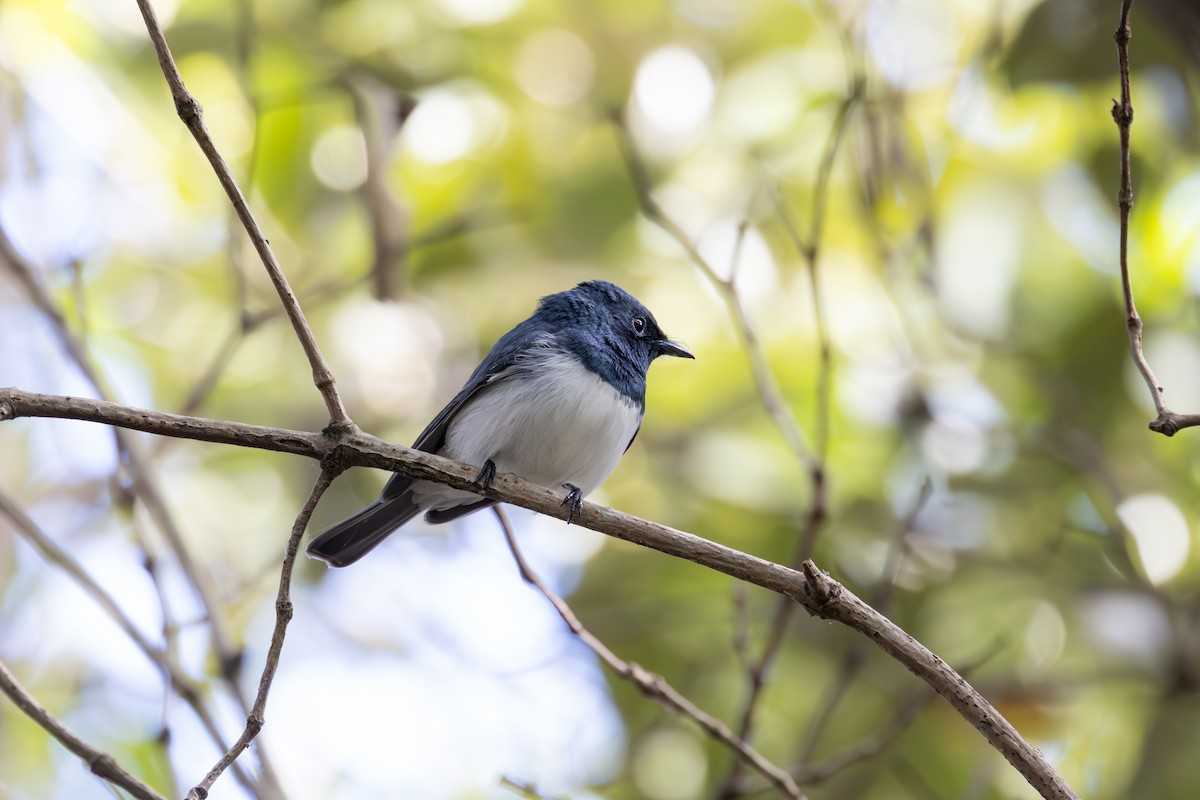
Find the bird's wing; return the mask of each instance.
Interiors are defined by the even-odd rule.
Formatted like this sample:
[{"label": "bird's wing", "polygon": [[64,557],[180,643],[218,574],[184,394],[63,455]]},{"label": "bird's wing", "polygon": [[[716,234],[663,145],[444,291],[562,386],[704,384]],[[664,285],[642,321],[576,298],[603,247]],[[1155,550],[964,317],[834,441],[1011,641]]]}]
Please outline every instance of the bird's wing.
[{"label": "bird's wing", "polygon": [[637,436],[640,431],[640,421],[638,427],[636,428],[625,449],[625,453],[631,447]]},{"label": "bird's wing", "polygon": [[[546,330],[531,318],[521,323],[498,340],[458,393],[437,415],[416,439],[412,448],[435,454],[443,447],[448,428],[460,411],[476,397],[516,374],[514,367],[531,353],[543,348],[554,348],[553,340]],[[412,479],[396,473],[384,487],[379,499],[384,500],[396,497],[408,491],[413,483]]]}]

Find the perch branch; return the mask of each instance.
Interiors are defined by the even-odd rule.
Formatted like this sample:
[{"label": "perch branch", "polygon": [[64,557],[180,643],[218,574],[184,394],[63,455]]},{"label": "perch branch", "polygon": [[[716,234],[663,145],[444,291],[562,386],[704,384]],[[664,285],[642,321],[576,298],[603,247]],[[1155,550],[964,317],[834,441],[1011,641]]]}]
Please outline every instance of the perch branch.
[{"label": "perch branch", "polygon": [[[915,639],[807,560],[801,572],[690,534],[589,502],[572,519],[586,528],[675,556],[792,598],[812,614],[842,623],[861,633],[933,688],[995,747],[1046,800],[1078,800],[1076,796],[1039,751],[1028,744],[997,710],[954,670]],[[367,466],[393,471],[418,480],[431,480],[453,488],[481,493],[475,479],[479,468],[388,443],[362,432],[333,426],[320,433],[294,431],[174,415],[122,406],[102,401],[37,394],[11,388],[0,388],[0,422],[28,416],[70,418],[122,426],[153,433],[304,455],[338,467]],[[532,483],[516,475],[500,473],[482,495],[558,518],[565,517],[561,493]]]}]

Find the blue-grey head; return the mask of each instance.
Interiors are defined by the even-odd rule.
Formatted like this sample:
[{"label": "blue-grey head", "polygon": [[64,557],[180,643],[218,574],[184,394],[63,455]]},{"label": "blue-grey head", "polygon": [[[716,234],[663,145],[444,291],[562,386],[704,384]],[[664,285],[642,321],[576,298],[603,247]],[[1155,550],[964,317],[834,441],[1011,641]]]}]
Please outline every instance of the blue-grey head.
[{"label": "blue-grey head", "polygon": [[645,391],[645,376],[653,360],[662,355],[689,358],[695,357],[686,347],[669,339],[663,332],[651,312],[632,295],[612,283],[595,280],[582,283],[567,291],[542,298],[535,317],[556,329],[556,337],[560,345],[580,358],[586,367],[632,398],[643,400]]}]

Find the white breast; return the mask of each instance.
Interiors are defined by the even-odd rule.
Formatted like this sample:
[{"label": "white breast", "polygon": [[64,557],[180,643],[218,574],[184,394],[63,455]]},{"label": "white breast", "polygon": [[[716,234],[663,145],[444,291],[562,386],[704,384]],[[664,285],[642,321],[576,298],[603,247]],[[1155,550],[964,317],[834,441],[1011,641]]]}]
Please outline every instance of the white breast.
[{"label": "white breast", "polygon": [[[442,455],[480,466],[490,458],[500,472],[514,472],[538,484],[557,489],[566,482],[579,487],[585,496],[595,489],[615,467],[641,423],[642,407],[585,368],[574,356],[549,349],[495,380],[497,385],[485,389],[460,411],[448,428]],[[446,508],[463,502],[472,496],[452,490],[442,491],[429,484],[419,487],[417,498],[423,509]]]}]

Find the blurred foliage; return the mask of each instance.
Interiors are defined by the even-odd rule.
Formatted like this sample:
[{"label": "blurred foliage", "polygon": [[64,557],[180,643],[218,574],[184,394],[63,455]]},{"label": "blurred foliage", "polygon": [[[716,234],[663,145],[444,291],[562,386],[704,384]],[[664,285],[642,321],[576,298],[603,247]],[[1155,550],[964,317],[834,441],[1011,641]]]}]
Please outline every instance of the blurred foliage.
[{"label": "blurred foliage", "polygon": [[[641,216],[612,116],[622,114],[650,168],[655,198],[720,270],[729,270],[739,223],[748,222],[736,283],[792,413],[816,442],[820,361],[809,274],[771,198],[778,191],[808,244],[820,163],[839,106],[862,80],[829,181],[817,269],[832,351],[828,517],[813,557],[863,597],[883,597],[890,618],[970,677],[1086,798],[1191,798],[1200,782],[1195,723],[1200,681],[1200,549],[1197,544],[1200,432],[1167,439],[1147,432],[1152,406],[1129,361],[1117,276],[1117,137],[1108,109],[1118,91],[1112,31],[1120,4],[1085,0],[549,2],[545,0],[173,0],[155,3],[180,68],[308,313],[357,424],[385,438],[407,443],[451,395],[494,339],[530,312],[537,297],[600,276],[630,288],[699,359],[653,367],[646,420],[636,444],[594,500],[775,560],[790,560],[814,497],[808,477],[765,412],[729,311],[675,243]],[[5,0],[0,5],[0,140],[5,143],[0,222],[41,276],[123,402],[311,431],[326,424],[307,364],[209,167],[177,118],[134,2]],[[495,589],[405,595],[385,552],[342,574],[303,563],[282,675],[299,689],[273,694],[263,740],[291,797],[508,797],[497,771],[473,767],[475,727],[518,724],[479,698],[421,716],[415,670],[509,674],[436,626],[450,611],[481,629],[520,630],[531,623],[490,611]],[[1200,360],[1194,297],[1200,289],[1200,142],[1197,137],[1197,9],[1189,0],[1134,4],[1132,268],[1151,361],[1175,410],[1200,412]],[[45,704],[148,781],[179,795],[211,765],[210,747],[135,652],[122,662],[120,634],[0,519],[0,654]],[[589,561],[553,573],[584,622],[616,652],[661,674],[704,709],[735,723],[749,687],[737,640],[758,658],[777,600],[681,561],[609,541]],[[226,622],[247,651],[246,686],[253,690],[267,641],[280,546],[316,472],[298,459],[186,442],[146,442],[183,533],[217,586]],[[158,542],[142,504],[124,505],[110,437],[93,426],[28,419],[0,425],[0,487],[93,571],[148,633],[165,627],[142,567],[141,542]],[[758,706],[755,744],[777,764],[829,757],[878,736],[925,687],[850,631],[808,618],[793,619]],[[539,768],[528,752],[502,773],[576,797],[679,799],[714,796],[730,773],[731,755],[611,676],[608,687],[626,732],[610,725],[612,762]],[[814,798],[1034,797],[1033,792],[949,707],[932,699],[882,752],[805,789]],[[0,267],[0,386],[89,394],[42,318]],[[0,702],[0,798],[105,797],[107,792],[9,705]],[[218,678],[190,592],[168,568],[169,638],[233,737],[239,717]],[[370,763],[448,763],[444,783],[398,791],[382,766],[360,775],[328,753],[331,743],[366,755],[393,722],[429,733]],[[337,481],[314,520],[325,526],[372,497],[384,477],[360,470]],[[345,699],[354,677],[329,663],[381,664],[379,706]],[[848,668],[851,678],[823,730],[811,726]],[[470,584],[435,559],[426,574],[432,586]],[[491,568],[498,586],[518,582],[502,551]],[[434,664],[412,655],[427,642],[449,643]],[[571,749],[575,734],[548,728],[542,739]],[[553,664],[573,644],[524,657]],[[537,716],[536,674],[520,700]],[[216,794],[241,796],[229,775]]]}]

